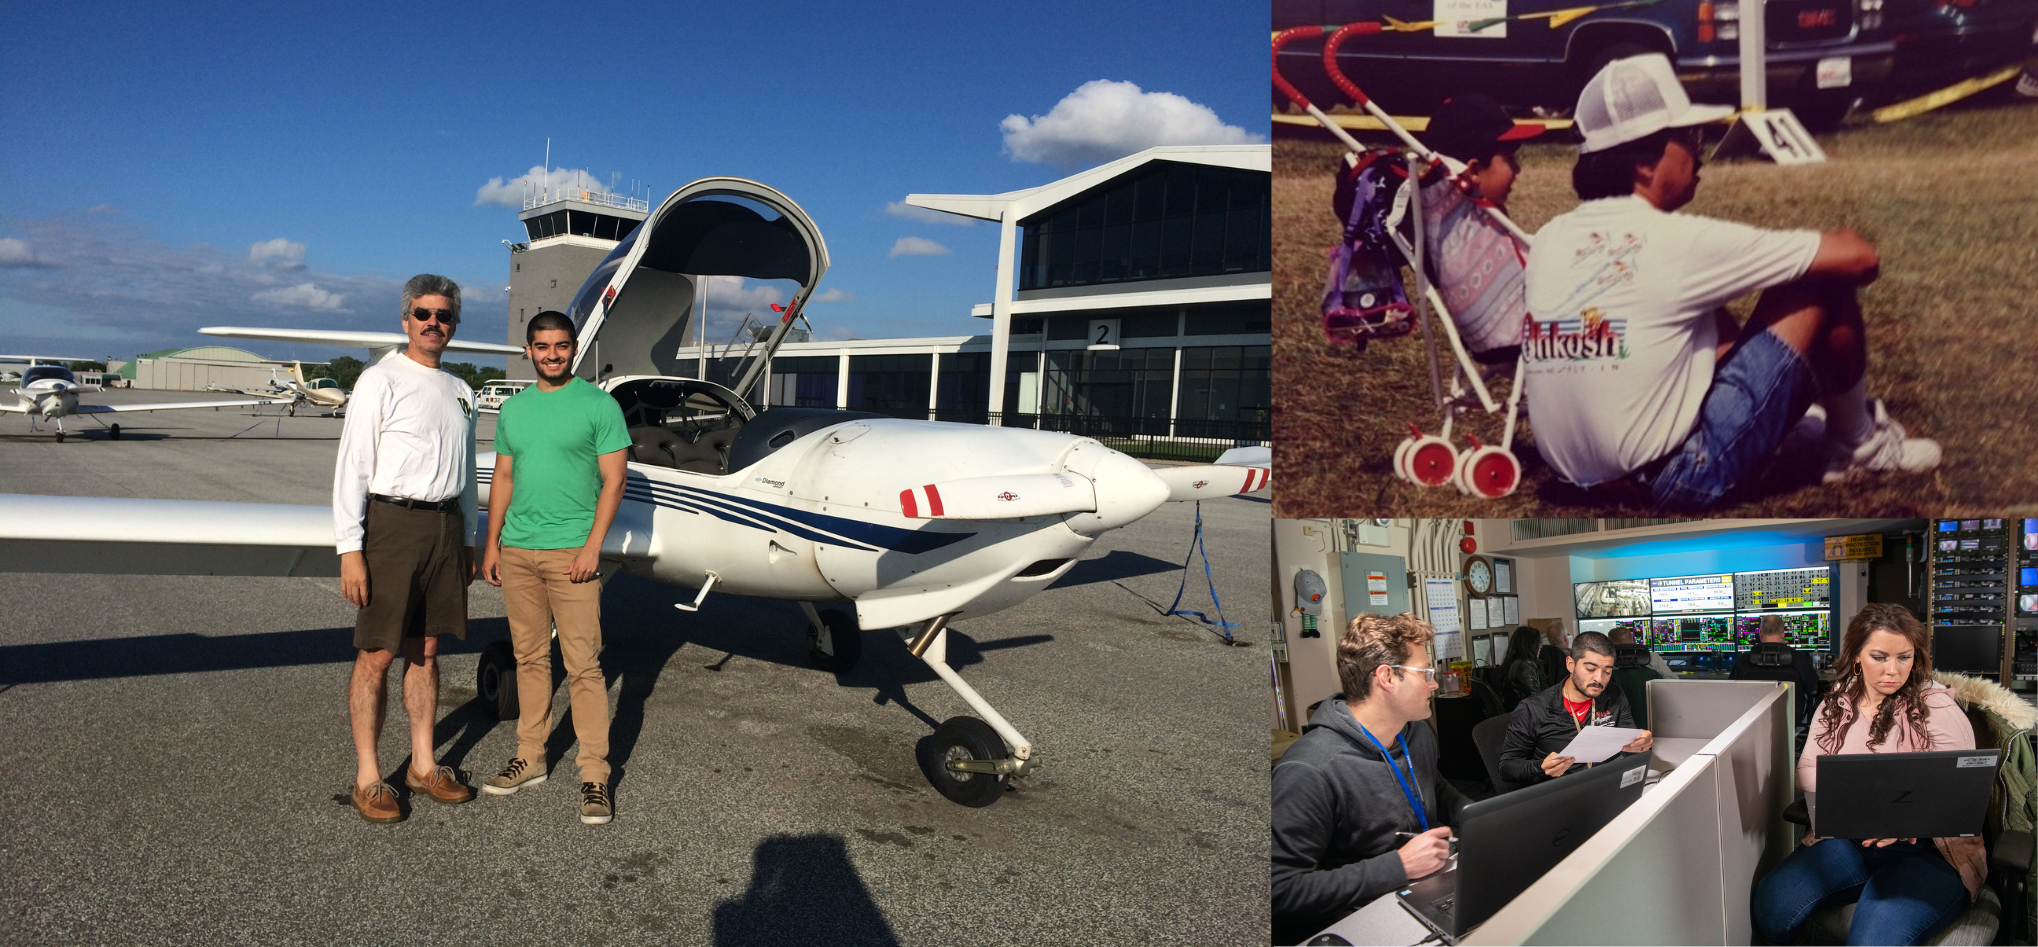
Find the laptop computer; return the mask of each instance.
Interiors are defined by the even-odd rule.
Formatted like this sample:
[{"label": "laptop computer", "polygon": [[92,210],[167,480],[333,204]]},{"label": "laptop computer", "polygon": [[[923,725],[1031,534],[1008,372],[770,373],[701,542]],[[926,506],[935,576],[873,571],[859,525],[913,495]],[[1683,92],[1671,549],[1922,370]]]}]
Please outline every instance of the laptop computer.
[{"label": "laptop computer", "polygon": [[2002,752],[1999,748],[1901,753],[1868,753],[1819,755],[1815,761],[1818,793],[1806,795],[1816,837],[1846,839],[1980,837]]},{"label": "laptop computer", "polygon": [[1649,754],[1622,755],[1550,781],[1466,806],[1455,829],[1458,855],[1445,870],[1413,881],[1397,894],[1415,915],[1453,942],[1499,910],[1640,797],[1645,785]]}]

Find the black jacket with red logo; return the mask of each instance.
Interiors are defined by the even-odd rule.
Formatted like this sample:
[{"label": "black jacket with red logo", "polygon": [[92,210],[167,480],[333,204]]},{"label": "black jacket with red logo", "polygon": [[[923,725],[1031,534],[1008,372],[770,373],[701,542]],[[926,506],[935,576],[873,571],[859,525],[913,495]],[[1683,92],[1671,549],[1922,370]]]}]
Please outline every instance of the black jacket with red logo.
[{"label": "black jacket with red logo", "polygon": [[[1551,779],[1541,771],[1541,763],[1550,753],[1560,751],[1574,739],[1578,731],[1578,722],[1563,705],[1564,682],[1560,682],[1517,704],[1506,730],[1500,760],[1501,777],[1520,786],[1532,785]],[[1629,704],[1621,690],[1610,683],[1595,700],[1588,726],[1636,727]],[[1578,765],[1572,771],[1584,770],[1585,766]]]}]

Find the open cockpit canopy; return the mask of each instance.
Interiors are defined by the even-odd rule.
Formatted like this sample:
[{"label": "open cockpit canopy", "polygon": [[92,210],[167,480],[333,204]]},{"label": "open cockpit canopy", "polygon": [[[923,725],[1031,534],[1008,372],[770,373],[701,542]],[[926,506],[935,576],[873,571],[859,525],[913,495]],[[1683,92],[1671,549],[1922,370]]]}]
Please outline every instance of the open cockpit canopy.
[{"label": "open cockpit canopy", "polygon": [[764,350],[775,350],[790,317],[812,292],[829,266],[826,247],[817,226],[794,201],[767,185],[741,178],[719,177],[693,181],[664,200],[655,213],[610,252],[579,290],[567,315],[573,320],[579,345],[575,373],[594,382],[613,375],[691,375],[691,363],[679,360],[678,348],[690,344],[700,276],[727,276],[796,282],[799,287]]}]

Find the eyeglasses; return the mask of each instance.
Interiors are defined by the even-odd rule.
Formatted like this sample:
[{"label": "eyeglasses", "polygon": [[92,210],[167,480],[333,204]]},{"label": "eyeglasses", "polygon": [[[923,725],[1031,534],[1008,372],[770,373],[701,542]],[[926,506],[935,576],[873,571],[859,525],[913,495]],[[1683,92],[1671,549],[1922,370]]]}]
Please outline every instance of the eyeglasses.
[{"label": "eyeglasses", "polygon": [[1409,671],[1421,673],[1425,675],[1426,681],[1433,682],[1436,676],[1436,667],[1416,667],[1393,665],[1388,665],[1388,667]]},{"label": "eyeglasses", "polygon": [[412,308],[410,315],[422,323],[430,322],[435,318],[443,325],[458,325],[459,317],[456,311],[452,309],[442,309]]}]

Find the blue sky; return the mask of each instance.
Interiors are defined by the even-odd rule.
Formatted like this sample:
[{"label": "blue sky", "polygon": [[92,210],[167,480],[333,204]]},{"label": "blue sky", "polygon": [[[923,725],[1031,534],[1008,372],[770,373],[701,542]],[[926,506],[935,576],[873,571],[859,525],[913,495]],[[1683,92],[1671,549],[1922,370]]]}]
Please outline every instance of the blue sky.
[{"label": "blue sky", "polygon": [[[466,339],[502,340],[509,257],[500,240],[522,238],[514,207],[478,201],[493,178],[507,186],[542,163],[549,136],[553,169],[584,170],[623,193],[640,180],[657,200],[691,179],[725,173],[760,179],[797,199],[823,228],[834,265],[821,287],[841,300],[809,310],[817,329],[832,337],[969,334],[987,326],[966,313],[992,293],[996,229],[904,217],[886,209],[913,192],[992,193],[1040,184],[1149,144],[1266,139],[1265,5],[1218,1],[1163,4],[734,4],[386,6],[39,4],[14,7],[0,54],[0,351],[117,357],[201,341],[201,324],[393,329],[400,281],[421,270],[455,276],[469,291]],[[331,357],[342,350],[249,343],[267,356]]]}]

